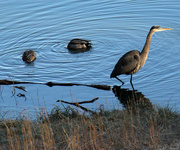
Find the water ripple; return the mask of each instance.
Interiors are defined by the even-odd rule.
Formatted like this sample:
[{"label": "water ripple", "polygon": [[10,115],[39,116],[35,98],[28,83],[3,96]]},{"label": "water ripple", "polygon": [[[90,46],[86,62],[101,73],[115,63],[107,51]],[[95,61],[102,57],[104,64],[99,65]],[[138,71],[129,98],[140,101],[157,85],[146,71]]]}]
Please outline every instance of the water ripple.
[{"label": "water ripple", "polygon": [[[144,67],[133,78],[133,82],[140,91],[153,98],[162,96],[163,97],[167,96],[166,92],[172,95],[177,95],[179,88],[180,81],[177,76],[179,73],[180,58],[178,57],[179,53],[179,36],[180,32],[179,25],[179,1],[164,2],[163,0],[157,1],[139,1],[137,2],[128,0],[118,1],[103,0],[79,1],[69,0],[71,1],[48,2],[12,1],[1,2],[0,9],[0,16],[1,20],[0,28],[1,32],[0,41],[0,53],[1,79],[12,78],[15,80],[39,82],[46,82],[50,81],[61,82],[74,82],[90,84],[107,84],[111,85],[118,84],[116,80],[112,79],[110,81],[109,76],[115,64],[122,55],[128,51],[133,49],[142,50],[148,32],[152,25],[159,25],[163,27],[170,27],[175,29],[171,31],[154,33],[152,40],[148,59]],[[82,53],[70,53],[66,47],[69,41],[74,38],[81,38],[91,40],[93,47],[89,51]],[[34,50],[38,57],[32,65],[28,65],[23,62],[21,57],[24,51],[30,49]],[[129,77],[122,75],[122,79],[129,83]],[[155,93],[156,88],[159,92]],[[175,85],[173,81],[177,81]],[[125,86],[129,86],[127,83]]]}]

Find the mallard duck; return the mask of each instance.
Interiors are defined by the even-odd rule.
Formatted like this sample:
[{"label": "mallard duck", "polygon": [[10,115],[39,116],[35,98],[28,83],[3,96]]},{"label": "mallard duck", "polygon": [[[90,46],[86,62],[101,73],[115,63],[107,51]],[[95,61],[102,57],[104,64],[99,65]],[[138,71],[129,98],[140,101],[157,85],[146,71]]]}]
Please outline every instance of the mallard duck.
[{"label": "mallard duck", "polygon": [[22,57],[23,61],[28,62],[26,63],[31,63],[32,62],[36,59],[36,55],[34,51],[30,50],[24,52]]},{"label": "mallard duck", "polygon": [[67,47],[69,50],[78,50],[87,49],[91,48],[91,44],[92,45],[88,40],[78,39],[72,39],[69,43]]}]

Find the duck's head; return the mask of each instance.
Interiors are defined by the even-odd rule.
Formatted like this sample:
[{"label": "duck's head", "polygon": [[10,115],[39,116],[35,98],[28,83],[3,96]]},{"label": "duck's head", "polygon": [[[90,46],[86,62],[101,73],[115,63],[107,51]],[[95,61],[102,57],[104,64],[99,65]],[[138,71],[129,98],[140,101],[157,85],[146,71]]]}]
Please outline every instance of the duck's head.
[{"label": "duck's head", "polygon": [[34,51],[30,50],[24,52],[22,57],[23,61],[28,62],[26,63],[31,63],[32,62],[36,59],[36,55]]}]

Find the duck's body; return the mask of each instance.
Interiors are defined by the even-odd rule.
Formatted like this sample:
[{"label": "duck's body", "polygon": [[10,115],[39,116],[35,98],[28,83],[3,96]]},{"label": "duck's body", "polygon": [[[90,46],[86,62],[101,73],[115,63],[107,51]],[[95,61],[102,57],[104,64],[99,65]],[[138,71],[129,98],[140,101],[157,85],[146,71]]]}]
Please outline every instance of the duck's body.
[{"label": "duck's body", "polygon": [[30,50],[24,52],[22,57],[23,61],[28,62],[26,63],[31,63],[32,62],[36,59],[36,55],[34,51]]},{"label": "duck's body", "polygon": [[87,40],[79,39],[72,39],[69,43],[67,47],[69,50],[77,50],[86,49],[90,48],[92,44]]}]

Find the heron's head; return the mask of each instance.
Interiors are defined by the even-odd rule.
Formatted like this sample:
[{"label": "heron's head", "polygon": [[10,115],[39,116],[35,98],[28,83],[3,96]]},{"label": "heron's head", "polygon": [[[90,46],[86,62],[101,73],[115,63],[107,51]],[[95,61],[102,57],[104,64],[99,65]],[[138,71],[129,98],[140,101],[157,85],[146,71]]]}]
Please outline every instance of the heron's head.
[{"label": "heron's head", "polygon": [[156,32],[168,30],[174,30],[171,28],[163,28],[159,26],[155,25],[156,26],[152,26],[150,30],[154,32]]}]

